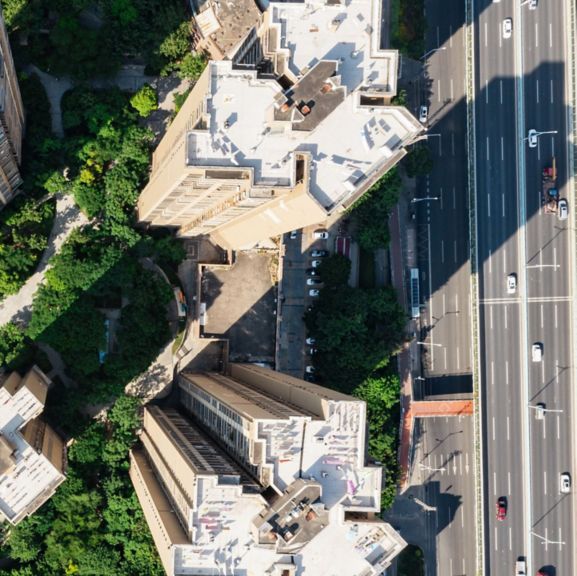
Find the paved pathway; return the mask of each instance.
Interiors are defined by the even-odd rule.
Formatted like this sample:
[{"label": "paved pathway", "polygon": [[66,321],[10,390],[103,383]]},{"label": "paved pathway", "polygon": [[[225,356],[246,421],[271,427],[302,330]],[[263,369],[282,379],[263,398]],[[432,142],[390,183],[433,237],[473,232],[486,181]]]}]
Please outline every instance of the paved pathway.
[{"label": "paved pathway", "polygon": [[87,223],[87,218],[76,206],[71,196],[60,194],[56,194],[56,214],[47,247],[34,274],[30,276],[18,293],[7,297],[0,305],[0,326],[14,320],[25,324],[29,322],[31,314],[31,306],[34,295],[44,278],[46,272],[50,265],[49,260],[57,252],[73,230]]}]

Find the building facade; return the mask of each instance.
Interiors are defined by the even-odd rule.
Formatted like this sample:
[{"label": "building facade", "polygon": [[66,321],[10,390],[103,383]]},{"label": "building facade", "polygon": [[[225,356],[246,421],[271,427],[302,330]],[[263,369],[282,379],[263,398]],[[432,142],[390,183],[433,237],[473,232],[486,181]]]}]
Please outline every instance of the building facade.
[{"label": "building facade", "polygon": [[57,487],[65,480],[66,462],[66,448],[63,440],[40,417],[43,410],[50,381],[39,368],[34,367],[23,377],[15,372],[8,376],[4,376],[0,390],[0,517],[15,525],[38,509],[55,492]]},{"label": "building facade", "polygon": [[0,10],[0,210],[13,199],[22,183],[19,167],[22,159],[22,141],[25,124],[25,115],[13,60],[3,17]]},{"label": "building facade", "polygon": [[235,250],[294,229],[324,221],[328,215],[347,208],[406,154],[406,148],[425,130],[404,107],[390,105],[397,90],[398,52],[380,49],[380,1],[360,0],[354,3],[314,0],[306,3],[273,2],[227,60],[211,60],[155,152],[150,179],[139,200],[138,212],[141,222],[177,228],[181,236],[210,235],[216,243]]},{"label": "building facade", "polygon": [[366,407],[364,402],[287,375],[253,365],[230,364],[230,374],[180,374],[180,410],[148,406],[145,411],[141,445],[131,452],[131,477],[165,569],[168,575],[218,575],[234,568],[249,576],[276,576],[323,575],[380,576],[406,544],[396,531],[378,518],[383,471],[378,464],[366,462]]}]

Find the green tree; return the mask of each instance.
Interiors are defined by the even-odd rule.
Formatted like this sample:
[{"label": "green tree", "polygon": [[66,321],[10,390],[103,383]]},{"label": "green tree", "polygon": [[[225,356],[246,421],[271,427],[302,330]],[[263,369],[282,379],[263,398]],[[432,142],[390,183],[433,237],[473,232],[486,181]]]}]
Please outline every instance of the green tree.
[{"label": "green tree", "polygon": [[199,78],[206,67],[208,61],[204,55],[196,53],[192,53],[188,52],[177,65],[177,74],[180,78],[194,81]]},{"label": "green tree", "polygon": [[146,84],[132,96],[130,100],[131,106],[138,112],[141,117],[148,117],[152,112],[158,108],[158,101],[156,92],[152,86]]},{"label": "green tree", "polygon": [[327,287],[344,285],[348,283],[351,269],[351,261],[346,256],[339,254],[334,254],[329,257],[324,259],[318,269],[320,276]]},{"label": "green tree", "polygon": [[14,323],[7,323],[7,324],[0,326],[0,367],[4,367],[8,366],[20,356],[25,350],[26,345],[24,332],[22,328]]},{"label": "green tree", "polygon": [[415,145],[403,161],[408,176],[412,178],[414,177],[425,176],[431,172],[433,165],[431,151],[428,145]]}]

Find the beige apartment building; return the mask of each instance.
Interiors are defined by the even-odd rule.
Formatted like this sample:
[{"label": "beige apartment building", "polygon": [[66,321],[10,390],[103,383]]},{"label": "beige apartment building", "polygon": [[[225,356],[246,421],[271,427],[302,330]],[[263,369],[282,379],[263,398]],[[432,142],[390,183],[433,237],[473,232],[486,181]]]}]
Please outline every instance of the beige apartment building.
[{"label": "beige apartment building", "polygon": [[278,372],[247,364],[230,364],[228,373],[180,374],[180,410],[149,405],[145,409],[141,445],[132,451],[130,474],[167,575],[202,575],[243,573],[247,576],[332,576],[340,573],[349,576],[376,576],[382,574],[406,544],[394,529],[378,517],[383,473],[379,464],[366,462],[366,406],[363,401]]},{"label": "beige apartment building", "polygon": [[211,60],[154,153],[150,181],[138,200],[139,219],[152,225],[175,227],[181,236],[207,235],[223,247],[235,249],[249,247],[262,240],[301,227],[322,222],[331,214],[346,209],[406,154],[406,147],[422,135],[424,128],[404,107],[390,105],[397,91],[398,52],[380,49],[381,0],[359,0],[352,2],[314,0],[304,3],[272,2],[261,18],[257,18],[241,44],[227,43],[226,60]]},{"label": "beige apartment building", "polygon": [[23,377],[15,372],[8,376],[4,375],[0,376],[0,474],[0,517],[14,525],[37,510],[44,502],[52,496],[58,486],[65,480],[66,460],[66,448],[62,439],[39,417],[43,410],[50,381],[39,368],[34,367]]},{"label": "beige apartment building", "polygon": [[22,157],[22,141],[25,123],[24,110],[7,34],[0,8],[0,210],[13,199],[22,183],[19,167]]}]

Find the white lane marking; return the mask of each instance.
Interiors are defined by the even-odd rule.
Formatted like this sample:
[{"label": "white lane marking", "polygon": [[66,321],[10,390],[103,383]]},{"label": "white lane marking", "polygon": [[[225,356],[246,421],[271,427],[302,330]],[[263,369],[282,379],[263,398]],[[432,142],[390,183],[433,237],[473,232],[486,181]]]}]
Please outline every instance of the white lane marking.
[{"label": "white lane marking", "polygon": [[557,419],[557,438],[559,441],[560,437],[560,417],[558,414]]},{"label": "white lane marking", "polygon": [[489,137],[486,137],[486,149],[487,161],[491,160],[490,159],[490,148]]},{"label": "white lane marking", "polygon": [[555,140],[553,135],[551,138],[551,153],[554,158],[555,155]]},{"label": "white lane marking", "polygon": [[544,493],[546,496],[547,492],[547,472],[548,471],[544,470]]},{"label": "white lane marking", "polygon": [[441,255],[442,263],[444,263],[444,242],[445,241],[441,240]]},{"label": "white lane marking", "polygon": [[541,362],[542,379],[542,383],[545,384],[545,363],[543,362]]},{"label": "white lane marking", "polygon": [[466,474],[470,473],[469,472],[468,451],[467,453],[466,451],[465,456],[465,466]]},{"label": "white lane marking", "polygon": [[461,506],[461,524],[463,529],[464,527],[464,509],[463,511],[464,506],[462,504]]},{"label": "white lane marking", "polygon": [[509,527],[509,549],[511,552],[512,548],[512,529],[513,528]]},{"label": "white lane marking", "polygon": [[562,529],[560,525],[559,527],[559,541],[558,539],[559,545],[559,550],[562,550],[563,541],[562,538]]},{"label": "white lane marking", "polygon": [[453,572],[453,561],[451,557],[450,559],[450,563],[449,561],[450,567],[450,571],[449,571],[452,576]]},{"label": "white lane marking", "polygon": [[512,491],[511,490],[511,475],[509,471],[508,474],[508,495],[511,495]]},{"label": "white lane marking", "polygon": [[444,292],[443,294],[443,316],[445,316],[446,312],[446,296]]},{"label": "white lane marking", "polygon": [[456,294],[455,297],[455,309],[458,313],[459,310],[459,307],[458,294]]},{"label": "white lane marking", "polygon": [[509,364],[508,360],[506,360],[505,365],[505,379],[507,386],[509,383]]},{"label": "white lane marking", "polygon": [[501,161],[504,161],[504,139],[501,135]]},{"label": "white lane marking", "polygon": [[550,101],[552,105],[554,102],[554,95],[553,84],[553,80],[551,80],[550,83]]},{"label": "white lane marking", "polygon": [[488,216],[490,219],[491,215],[491,197],[492,196],[488,195],[488,205],[487,203]]},{"label": "white lane marking", "polygon": [[454,262],[456,263],[458,261],[457,254],[457,243],[458,242],[454,241]]},{"label": "white lane marking", "polygon": [[510,438],[510,419],[508,415],[507,417],[507,439],[509,442]]},{"label": "white lane marking", "polygon": [[496,472],[493,473],[494,478],[493,479],[493,483],[494,495],[496,495]]},{"label": "white lane marking", "polygon": [[[546,427],[547,426],[543,425],[543,438],[545,441],[546,437]],[[544,422],[543,424],[545,424]]]},{"label": "white lane marking", "polygon": [[558,328],[558,308],[557,304],[555,304],[554,309],[554,322],[555,328]]},{"label": "white lane marking", "polygon": [[454,99],[454,87],[453,80],[451,77],[450,82],[450,96],[452,102]]},{"label": "white lane marking", "polygon": [[499,48],[502,48],[502,41],[501,26],[499,26],[498,31],[499,44]]},{"label": "white lane marking", "polygon": [[502,195],[502,217],[505,218],[505,196],[503,192]]},{"label": "white lane marking", "polygon": [[503,82],[504,81],[500,80],[500,104],[503,104]]},{"label": "white lane marking", "polygon": [[486,48],[488,45],[488,37],[487,22],[485,22],[484,27],[485,45]]},{"label": "white lane marking", "polygon": [[[493,387],[495,382],[494,373],[494,363],[492,360],[491,365],[491,384]],[[493,437],[495,434],[495,422],[493,417]]]},{"label": "white lane marking", "polygon": [[438,78],[437,83],[437,90],[438,102],[441,102],[441,92],[440,81]]},{"label": "white lane marking", "polygon": [[465,558],[463,558],[462,561],[462,574],[466,574]]},{"label": "white lane marking", "polygon": [[504,309],[504,325],[505,329],[508,329],[508,306],[505,306]]},{"label": "white lane marking", "polygon": [[548,535],[548,529],[546,526],[545,531],[545,550],[548,551],[548,546],[549,542]]},{"label": "white lane marking", "polygon": [[456,189],[457,188],[453,187],[452,191],[453,197],[453,209],[456,210]]},{"label": "white lane marking", "polygon": [[498,550],[497,537],[497,528],[496,526],[494,530],[495,531],[494,538],[495,544],[495,548],[496,552]]},{"label": "white lane marking", "polygon": [[555,267],[554,270],[557,271],[557,251],[556,247],[554,247],[553,252],[553,263]]},{"label": "white lane marking", "polygon": [[494,441],[496,437],[495,430],[495,419],[493,416],[492,421],[492,433],[493,439]]},{"label": "white lane marking", "polygon": [[[489,272],[491,275],[492,271],[492,253],[490,249],[489,251]],[[489,210],[489,217],[490,215],[490,208]]]},{"label": "white lane marking", "polygon": [[458,455],[459,461],[459,475],[463,476],[462,475],[462,454],[460,454]]},{"label": "white lane marking", "polygon": [[537,143],[537,152],[538,160],[540,160],[540,138],[538,138]]},{"label": "white lane marking", "polygon": [[447,368],[447,348],[445,347],[443,348],[444,356],[444,366],[446,370]]},{"label": "white lane marking", "polygon": [[540,314],[541,328],[545,327],[544,326],[544,308],[542,303],[540,306]]},{"label": "white lane marking", "polygon": [[[507,251],[503,250],[503,271],[505,275],[507,271],[507,269],[506,252]],[[503,212],[504,210],[504,205],[503,207]]]},{"label": "white lane marking", "polygon": [[538,22],[535,22],[535,35],[536,47],[540,46],[539,45],[538,27]]},{"label": "white lane marking", "polygon": [[553,40],[552,23],[549,23],[549,47],[552,48]]},{"label": "white lane marking", "polygon": [[440,207],[442,211],[444,206],[443,197],[443,188],[440,188],[439,191]]},{"label": "white lane marking", "polygon": [[455,156],[455,146],[454,133],[451,133],[451,145],[452,155]]},{"label": "white lane marking", "polygon": [[490,306],[490,328],[492,331],[493,327],[493,306]]},{"label": "white lane marking", "polygon": [[536,83],[536,102],[539,103],[539,81],[537,78]]},{"label": "white lane marking", "polygon": [[460,370],[460,350],[458,345],[456,349],[457,351],[457,369]]}]

